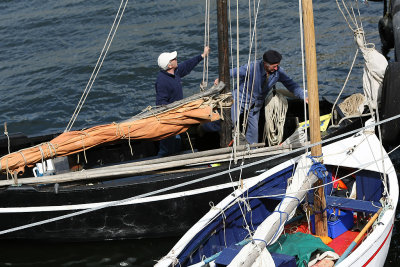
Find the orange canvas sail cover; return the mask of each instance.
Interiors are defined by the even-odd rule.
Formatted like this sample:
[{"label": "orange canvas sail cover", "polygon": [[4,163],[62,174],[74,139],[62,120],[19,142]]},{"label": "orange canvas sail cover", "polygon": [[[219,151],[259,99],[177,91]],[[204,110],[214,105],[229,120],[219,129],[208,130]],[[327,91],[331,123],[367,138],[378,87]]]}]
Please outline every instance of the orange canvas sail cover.
[{"label": "orange canvas sail cover", "polygon": [[33,147],[27,148],[4,156],[0,159],[1,169],[2,172],[24,172],[25,166],[33,167],[36,162],[58,156],[65,156],[89,149],[100,144],[122,139],[138,139],[159,140],[185,132],[191,125],[201,123],[219,120],[220,118],[219,114],[213,110],[212,105],[204,104],[203,98],[198,100],[188,103],[166,112],[145,118],[128,122],[114,123],[96,126],[85,130],[65,132],[52,140]]}]

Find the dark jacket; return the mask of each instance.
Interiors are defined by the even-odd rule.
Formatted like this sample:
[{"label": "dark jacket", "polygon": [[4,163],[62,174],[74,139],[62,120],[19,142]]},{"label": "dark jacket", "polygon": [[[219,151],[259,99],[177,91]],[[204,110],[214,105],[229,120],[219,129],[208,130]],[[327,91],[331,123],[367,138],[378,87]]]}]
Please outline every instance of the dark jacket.
[{"label": "dark jacket", "polygon": [[195,66],[203,59],[201,55],[199,55],[191,59],[185,61],[179,64],[173,75],[163,70],[159,71],[155,85],[156,95],[156,106],[165,105],[183,99],[183,93],[182,88],[181,79],[192,71]]}]

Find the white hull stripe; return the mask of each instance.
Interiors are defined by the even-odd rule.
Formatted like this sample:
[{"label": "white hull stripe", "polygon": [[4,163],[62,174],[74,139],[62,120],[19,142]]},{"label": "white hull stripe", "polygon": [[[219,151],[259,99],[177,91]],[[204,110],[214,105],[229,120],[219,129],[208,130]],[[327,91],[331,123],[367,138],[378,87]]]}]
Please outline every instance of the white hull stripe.
[{"label": "white hull stripe", "polygon": [[391,228],[386,237],[380,246],[374,253],[370,258],[363,266],[363,267],[368,266],[371,261],[378,255],[379,256],[378,254],[382,248],[385,244],[388,239],[388,238],[392,232],[394,225],[392,224]]},{"label": "white hull stripe", "polygon": [[[194,195],[220,190],[228,188],[232,188],[238,184],[236,181],[233,186],[231,182],[230,183],[222,184],[203,188],[174,193],[167,194],[136,199],[118,204],[116,206],[130,205],[160,201],[184,197]],[[85,204],[66,205],[54,206],[48,206],[26,207],[18,207],[0,208],[0,214],[5,213],[18,213],[41,212],[63,211],[80,210],[89,209],[94,208],[105,205],[113,202],[111,201],[109,202],[101,202]]]}]

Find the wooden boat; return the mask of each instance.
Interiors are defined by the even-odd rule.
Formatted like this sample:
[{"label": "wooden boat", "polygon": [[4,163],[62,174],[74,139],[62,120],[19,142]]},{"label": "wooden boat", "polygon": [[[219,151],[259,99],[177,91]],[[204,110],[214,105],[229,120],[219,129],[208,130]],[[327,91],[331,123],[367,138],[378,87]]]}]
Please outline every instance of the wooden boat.
[{"label": "wooden boat", "polygon": [[[231,162],[232,148],[218,148],[219,138],[213,133],[207,133],[202,137],[196,136],[196,132],[190,132],[191,143],[198,152],[156,159],[157,149],[157,141],[121,139],[107,144],[102,144],[78,153],[54,159],[55,175],[33,177],[33,170],[37,165],[25,166],[25,172],[20,176],[2,175],[0,196],[0,227],[2,239],[32,239],[36,240],[71,241],[118,239],[170,236],[180,235],[188,229],[205,213],[210,209],[209,202],[217,203],[232,190],[231,179],[236,179],[240,174],[251,177],[288,159],[291,155],[279,157],[270,162],[265,161],[266,157],[274,157],[298,150],[300,146],[292,144],[273,147],[265,147],[261,145],[250,150],[244,145],[237,147],[239,160],[237,164]],[[29,137],[17,135],[9,137],[12,151],[19,150],[31,145],[37,151],[40,144],[46,147],[56,135]],[[343,127],[330,129],[326,133],[326,139],[361,126],[362,118],[352,122],[343,123]],[[289,102],[288,122],[305,120],[290,116],[296,112],[300,114],[302,103],[296,100]],[[45,220],[96,208],[104,208],[88,213],[56,221],[44,223]],[[326,101],[322,101],[323,112],[329,113],[332,105]],[[249,168],[239,168],[243,160],[254,165]],[[18,227],[41,222],[44,224],[22,229]],[[294,128],[288,123],[286,136],[290,136]],[[2,152],[6,154],[8,143],[4,137]],[[200,181],[177,188],[172,188],[183,183],[188,183],[196,180]],[[169,110],[183,103],[176,103],[163,109]],[[166,190],[153,195],[145,195],[162,190]],[[130,153],[130,143],[134,152],[133,157]],[[184,142],[189,149],[189,142]],[[203,145],[204,140],[210,142]],[[146,117],[146,113],[139,116]]]},{"label": "wooden boat", "polygon": [[[298,183],[300,187],[309,183],[302,179],[307,176],[310,165],[302,165],[303,158],[294,158],[250,179],[244,180],[243,186],[236,190],[209,211],[185,234],[164,258],[160,260],[156,266],[204,266],[212,261],[219,266],[249,266],[256,262],[255,257],[251,258],[253,249],[262,253],[276,241],[284,228],[288,236],[294,228],[309,233],[305,213],[302,208],[306,201],[299,205],[298,197],[285,190],[289,183]],[[332,185],[325,188],[327,207],[336,211],[337,219],[328,222],[329,234],[334,237],[331,243],[337,254],[341,255],[359,231],[351,232],[353,219],[366,221],[383,206],[378,200],[384,200],[384,209],[373,229],[364,236],[360,245],[344,260],[337,266],[383,266],[389,247],[392,234],[398,194],[398,184],[395,170],[385,151],[382,155],[380,143],[373,132],[362,131],[351,137],[323,147],[324,163],[328,172],[327,181],[332,181],[332,173],[342,172],[340,178],[349,174],[357,189],[357,198],[353,199],[331,195]],[[274,251],[270,253],[277,266],[285,259],[287,263],[296,264],[295,256]],[[290,221],[294,214],[286,213],[284,201],[298,208],[295,217],[304,219]],[[385,196],[383,178],[386,172],[388,190]],[[269,216],[278,217],[273,221],[263,221]],[[273,266],[265,264],[256,266]]]},{"label": "wooden boat", "polygon": [[[311,120],[313,149],[303,157],[293,158],[259,175],[246,180],[233,192],[201,218],[155,266],[298,266],[319,264],[329,266],[384,266],[393,230],[395,213],[399,195],[397,177],[393,165],[373,129],[374,119],[369,120],[366,127],[351,137],[340,140],[320,148],[319,141],[318,120]],[[303,1],[306,43],[308,90],[311,111],[318,96],[312,3],[311,1]],[[365,57],[365,45],[358,43]]]},{"label": "wooden boat", "polygon": [[[251,149],[247,146],[237,147],[239,160],[236,164],[231,162],[232,148],[219,148],[219,137],[217,133],[197,133],[196,125],[203,120],[198,120],[188,130],[190,138],[184,136],[184,151],[199,151],[155,160],[158,148],[157,141],[145,139],[131,140],[129,133],[122,139],[114,140],[110,143],[103,143],[88,149],[87,145],[80,144],[81,151],[76,154],[67,154],[63,157],[53,159],[55,175],[33,177],[33,171],[37,163],[42,163],[42,156],[38,145],[47,143],[57,138],[60,134],[27,137],[22,134],[16,134],[0,139],[1,153],[7,159],[9,145],[12,151],[17,151],[34,146],[36,149],[33,161],[25,164],[25,158],[21,156],[14,167],[6,160],[2,161],[2,168],[10,170],[19,168],[25,172],[21,175],[2,174],[0,184],[0,239],[28,239],[54,241],[71,241],[140,238],[179,235],[185,231],[210,209],[209,202],[217,203],[232,190],[231,178],[236,179],[241,175],[245,177],[254,177],[263,171],[271,168],[293,156],[284,154],[291,151],[299,154],[302,149],[292,144],[270,147],[258,146]],[[293,100],[289,102],[284,137],[290,137],[299,123],[306,119],[301,114],[303,102]],[[325,133],[325,139],[359,128],[366,118],[345,119],[340,113],[333,119],[336,125],[341,120],[340,127],[328,129]],[[175,108],[194,99],[186,99],[181,103],[177,103],[139,115],[136,119],[148,116],[156,119],[156,114]],[[320,106],[321,114],[331,113],[332,104],[322,99]],[[247,168],[241,167],[242,158],[252,165]],[[274,161],[266,161],[265,157],[274,156]]]}]

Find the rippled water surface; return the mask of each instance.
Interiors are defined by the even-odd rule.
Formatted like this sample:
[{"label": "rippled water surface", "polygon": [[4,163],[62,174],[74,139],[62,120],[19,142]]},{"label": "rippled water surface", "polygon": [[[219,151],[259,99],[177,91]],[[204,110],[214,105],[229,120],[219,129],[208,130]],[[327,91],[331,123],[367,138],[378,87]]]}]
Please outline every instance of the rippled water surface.
[{"label": "rippled water surface", "polygon": [[[1,96],[0,113],[0,124],[7,122],[9,133],[23,132],[29,135],[36,135],[64,130],[87,84],[105,41],[119,6],[120,1],[66,0],[30,0],[8,1],[2,0],[0,4],[0,89]],[[178,62],[202,53],[204,38],[204,21],[205,1],[195,0],[158,0],[154,1],[130,1],[96,80],[74,126],[79,128],[126,119],[155,103],[154,84],[157,71],[157,56],[164,51],[178,51]],[[157,239],[153,240],[117,241],[82,244],[2,244],[0,265],[13,266],[150,266],[172,246],[177,239]],[[314,6],[320,95],[334,101],[344,82],[356,50],[351,31],[338,10],[335,1],[315,1]],[[260,56],[266,49],[276,49],[283,53],[282,65],[295,81],[302,83],[302,71],[299,28],[298,1],[261,1],[257,24],[257,52]],[[382,3],[371,2],[367,5],[360,4],[367,41],[374,43],[380,48],[377,24],[382,12]],[[249,46],[249,24],[247,1],[240,1],[240,63],[246,63]],[[210,45],[211,49],[209,73],[210,80],[217,78],[217,34],[215,1],[211,1],[210,28]],[[184,79],[184,95],[188,96],[198,92],[203,72],[201,63],[195,70]],[[362,61],[357,61],[345,93],[361,92]],[[394,239],[388,262],[398,262],[398,244]],[[236,26],[236,10],[232,10],[232,24]],[[236,55],[236,45],[233,50]]]}]

